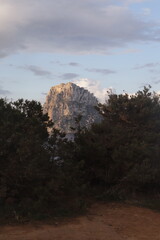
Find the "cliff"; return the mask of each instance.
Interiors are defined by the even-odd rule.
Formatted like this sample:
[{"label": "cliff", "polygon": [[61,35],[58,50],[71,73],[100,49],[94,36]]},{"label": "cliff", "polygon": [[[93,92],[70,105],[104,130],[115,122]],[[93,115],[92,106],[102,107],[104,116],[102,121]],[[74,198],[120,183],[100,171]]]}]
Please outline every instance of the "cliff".
[{"label": "cliff", "polygon": [[100,122],[102,118],[101,117],[95,108],[96,105],[97,107],[98,102],[94,95],[92,94],[87,90],[78,86],[75,84],[69,82],[65,84],[63,83],[59,85],[52,87],[49,92],[46,98],[46,101],[43,107],[44,114],[45,113],[47,113],[54,123],[54,127],[61,130],[68,134],[68,133],[72,133],[74,132],[73,128],[76,128],[77,124],[75,120],[81,116],[80,125],[82,127],[88,127],[94,122]]}]

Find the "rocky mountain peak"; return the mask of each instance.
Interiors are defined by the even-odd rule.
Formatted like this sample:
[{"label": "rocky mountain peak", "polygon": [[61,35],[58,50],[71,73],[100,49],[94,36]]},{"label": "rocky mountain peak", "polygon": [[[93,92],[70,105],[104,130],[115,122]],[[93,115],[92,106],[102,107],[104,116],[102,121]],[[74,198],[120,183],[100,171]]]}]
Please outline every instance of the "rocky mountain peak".
[{"label": "rocky mountain peak", "polygon": [[74,83],[69,82],[65,84],[63,83],[52,87],[49,92],[46,98],[46,101],[43,107],[44,113],[47,113],[54,123],[54,127],[63,131],[67,133],[72,133],[74,132],[73,128],[76,128],[76,123],[75,119],[81,116],[80,125],[81,127],[85,126],[88,127],[94,122],[99,122],[101,121],[101,117],[95,108],[96,105],[97,107],[98,102],[95,96],[87,90],[74,84]]}]

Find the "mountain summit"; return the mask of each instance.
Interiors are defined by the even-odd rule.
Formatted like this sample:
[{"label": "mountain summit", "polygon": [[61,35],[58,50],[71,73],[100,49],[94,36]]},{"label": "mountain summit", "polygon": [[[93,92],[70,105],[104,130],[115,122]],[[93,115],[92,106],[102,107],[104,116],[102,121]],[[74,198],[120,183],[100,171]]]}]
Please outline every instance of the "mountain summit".
[{"label": "mountain summit", "polygon": [[92,123],[96,122],[100,122],[102,118],[95,108],[98,104],[98,101],[94,95],[87,90],[74,84],[70,82],[65,84],[63,83],[59,85],[52,87],[49,92],[46,98],[46,102],[44,104],[43,109],[44,113],[47,113],[54,123],[54,127],[68,134],[68,133],[72,133],[74,132],[73,128],[76,128],[76,119],[80,118],[80,122],[79,122],[81,127],[89,127]]}]

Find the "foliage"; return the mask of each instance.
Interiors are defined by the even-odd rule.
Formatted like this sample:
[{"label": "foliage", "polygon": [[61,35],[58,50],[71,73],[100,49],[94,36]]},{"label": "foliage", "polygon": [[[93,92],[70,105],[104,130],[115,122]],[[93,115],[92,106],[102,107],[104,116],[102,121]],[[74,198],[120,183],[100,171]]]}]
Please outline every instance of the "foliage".
[{"label": "foliage", "polygon": [[151,93],[149,88],[145,87],[143,91],[139,91],[134,95],[130,96],[126,94],[122,95],[111,95],[107,103],[102,105],[100,103],[98,110],[103,115],[104,119],[102,123],[98,125],[93,125],[92,128],[79,135],[76,141],[78,147],[77,158],[84,161],[85,180],[89,183],[94,195],[103,195],[122,198],[139,193],[146,193],[150,192],[155,193],[159,191],[160,183],[160,133],[160,111],[159,98],[155,93]]},{"label": "foliage", "polygon": [[145,87],[143,91],[139,91],[134,95],[130,96],[126,94],[120,95],[111,94],[107,103],[98,105],[98,111],[103,115],[103,121],[98,124],[93,124],[90,129],[85,128],[81,129],[79,123],[80,117],[76,119],[77,133],[75,136],[75,141],[68,141],[64,134],[53,128],[48,135],[48,128],[53,127],[53,123],[49,119],[47,115],[43,113],[41,104],[35,101],[31,101],[20,99],[15,102],[8,102],[4,99],[0,99],[0,160],[1,167],[0,172],[0,212],[11,217],[18,219],[22,216],[33,217],[48,217],[58,215],[64,215],[78,212],[83,210],[86,204],[86,200],[92,196],[97,197],[120,199],[131,197],[135,197],[136,195],[159,196],[160,190],[160,108],[159,97],[154,93],[150,92],[150,89]]},{"label": "foliage", "polygon": [[[21,99],[15,102],[8,102],[4,99],[0,99],[0,162],[1,166],[0,173],[0,205],[2,209],[7,211],[10,216],[19,214],[30,217],[32,215],[39,217],[40,216],[49,216],[52,212],[54,213],[59,211],[64,212],[69,209],[69,204],[71,205],[76,197],[77,193],[76,186],[77,182],[74,179],[76,172],[76,166],[73,172],[71,156],[70,152],[72,143],[68,143],[64,136],[66,136],[54,128],[50,136],[47,129],[54,124],[49,120],[48,115],[44,114],[43,113],[41,104],[35,101],[30,101]],[[80,201],[76,199],[75,210],[80,206]]]}]

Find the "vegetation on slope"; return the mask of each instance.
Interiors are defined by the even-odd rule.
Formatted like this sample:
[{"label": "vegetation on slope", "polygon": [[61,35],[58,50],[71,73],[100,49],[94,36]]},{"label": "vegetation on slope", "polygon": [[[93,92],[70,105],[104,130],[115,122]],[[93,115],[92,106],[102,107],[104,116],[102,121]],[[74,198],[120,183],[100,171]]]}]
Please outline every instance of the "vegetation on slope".
[{"label": "vegetation on slope", "polygon": [[89,129],[80,129],[77,122],[78,132],[73,143],[66,140],[63,134],[53,128],[52,135],[48,135],[47,128],[53,126],[47,115],[43,115],[40,103],[21,99],[15,102],[9,102],[0,98],[0,162],[1,166],[0,171],[0,208],[3,215],[8,217],[25,216],[29,218],[34,216],[39,217],[47,217],[74,212],[82,211],[86,203],[86,199],[91,197],[119,199],[134,198],[139,195],[146,196],[154,196],[158,197],[160,186],[160,110],[159,97],[148,88],[143,89],[132,96],[126,94],[122,95],[110,95],[109,101],[105,104],[99,104],[98,111],[103,115],[104,119],[100,124],[95,124]]}]

